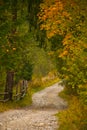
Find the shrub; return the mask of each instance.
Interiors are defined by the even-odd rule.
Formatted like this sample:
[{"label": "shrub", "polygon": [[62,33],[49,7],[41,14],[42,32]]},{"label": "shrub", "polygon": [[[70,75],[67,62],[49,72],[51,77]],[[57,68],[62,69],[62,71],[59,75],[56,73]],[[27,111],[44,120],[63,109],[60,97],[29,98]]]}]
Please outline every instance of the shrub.
[{"label": "shrub", "polygon": [[86,114],[87,110],[87,106],[82,103],[76,96],[72,96],[71,98],[70,96],[69,103],[69,108],[68,109],[63,111],[59,113],[58,114],[60,125],[59,129],[57,130],[86,130],[87,128],[87,119]]}]

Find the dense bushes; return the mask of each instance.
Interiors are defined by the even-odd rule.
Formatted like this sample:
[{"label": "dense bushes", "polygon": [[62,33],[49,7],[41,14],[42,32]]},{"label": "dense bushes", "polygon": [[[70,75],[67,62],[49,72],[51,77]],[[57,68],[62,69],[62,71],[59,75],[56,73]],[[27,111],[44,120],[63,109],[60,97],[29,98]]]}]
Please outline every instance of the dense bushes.
[{"label": "dense bushes", "polygon": [[87,128],[87,118],[86,114],[87,112],[87,108],[86,104],[83,103],[79,98],[80,97],[69,95],[70,94],[66,92],[66,89],[63,93],[62,91],[60,95],[64,98],[67,99],[69,106],[68,104],[68,109],[61,112],[57,115],[59,119],[58,118],[60,125],[60,126],[58,130],[86,130]]}]

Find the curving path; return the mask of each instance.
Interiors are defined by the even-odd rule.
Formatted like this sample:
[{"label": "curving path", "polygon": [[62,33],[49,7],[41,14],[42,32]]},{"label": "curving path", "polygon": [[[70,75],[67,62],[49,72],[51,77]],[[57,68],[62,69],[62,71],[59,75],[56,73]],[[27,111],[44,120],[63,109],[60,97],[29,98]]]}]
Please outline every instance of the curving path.
[{"label": "curving path", "polygon": [[23,108],[25,109],[16,110],[12,110],[2,113],[0,113],[0,130],[56,130],[58,127],[57,120],[55,116],[55,115],[58,111],[63,109],[67,107],[67,103],[61,98],[58,95],[59,92],[63,90],[63,86],[61,86],[61,85],[57,83],[41,91],[36,93],[32,96],[32,100],[33,102],[31,107]]}]

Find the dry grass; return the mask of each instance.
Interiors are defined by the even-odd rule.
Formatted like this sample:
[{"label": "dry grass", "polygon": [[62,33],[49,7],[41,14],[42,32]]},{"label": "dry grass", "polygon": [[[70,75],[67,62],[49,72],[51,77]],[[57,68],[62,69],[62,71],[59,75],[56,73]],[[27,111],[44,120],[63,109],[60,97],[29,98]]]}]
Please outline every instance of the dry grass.
[{"label": "dry grass", "polygon": [[69,106],[67,110],[62,111],[59,113],[57,115],[59,119],[58,120],[60,123],[60,128],[57,130],[87,130],[87,115],[86,117],[87,113],[87,106],[84,104],[83,103],[77,96],[67,95],[66,91],[64,91],[60,93],[61,97],[65,98],[68,102],[69,104]]}]

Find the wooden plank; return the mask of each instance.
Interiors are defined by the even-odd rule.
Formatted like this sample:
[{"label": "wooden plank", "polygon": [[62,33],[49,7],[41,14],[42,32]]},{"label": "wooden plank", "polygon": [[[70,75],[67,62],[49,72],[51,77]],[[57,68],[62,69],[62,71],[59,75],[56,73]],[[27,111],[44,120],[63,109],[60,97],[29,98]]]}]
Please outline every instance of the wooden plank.
[{"label": "wooden plank", "polygon": [[12,97],[16,97],[22,94],[20,93],[15,95]]},{"label": "wooden plank", "polygon": [[8,99],[4,99],[6,100],[0,100],[0,102],[6,102],[10,100]]},{"label": "wooden plank", "polygon": [[2,95],[9,94],[7,92],[5,93],[0,93],[0,95]]}]

